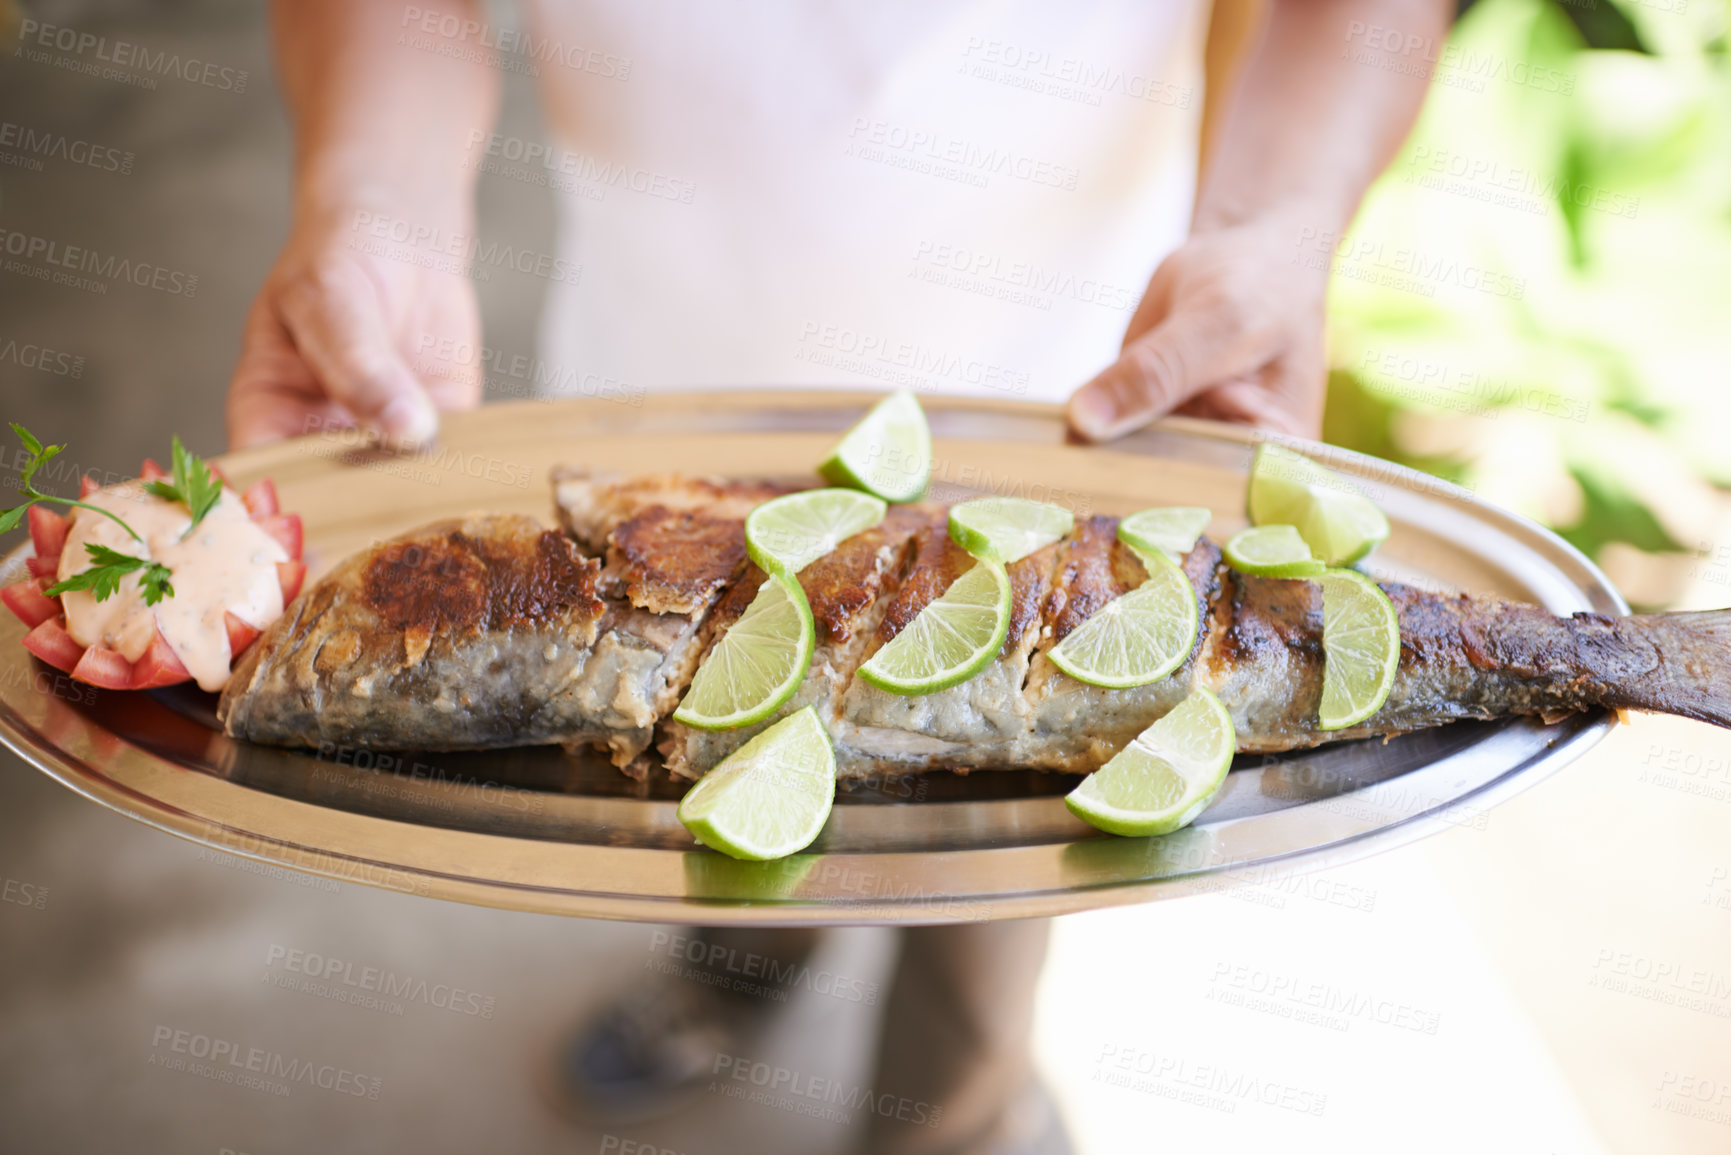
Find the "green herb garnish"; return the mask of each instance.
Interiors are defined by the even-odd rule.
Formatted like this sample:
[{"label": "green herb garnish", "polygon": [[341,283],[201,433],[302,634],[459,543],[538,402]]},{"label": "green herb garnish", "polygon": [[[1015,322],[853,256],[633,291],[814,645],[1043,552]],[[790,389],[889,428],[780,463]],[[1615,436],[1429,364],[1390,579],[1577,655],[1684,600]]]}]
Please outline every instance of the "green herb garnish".
[{"label": "green herb garnish", "polygon": [[[149,606],[173,595],[170,569],[161,563],[120,553],[102,545],[85,543],[95,565],[51,587],[45,592],[52,597],[71,590],[92,590],[100,603],[117,592],[122,575],[140,570],[144,601]],[[15,528],[32,505],[46,501],[90,510],[114,521],[135,540],[143,544],[143,538],[117,514],[87,502],[43,493],[34,487],[33,478],[42,466],[65,449],[65,445],[45,445],[19,423],[13,422],[11,426],[30,456],[22,471],[19,490],[29,500],[0,512],[0,534]],[[202,461],[185,453],[176,436],[174,443],[176,484],[192,490],[203,504],[203,510],[194,509],[194,525],[215,502],[216,497],[206,497],[204,488],[212,479]],[[197,473],[205,475],[203,484],[194,479]],[[220,496],[220,483],[215,484],[215,494]]]},{"label": "green herb garnish", "polygon": [[49,588],[46,592],[51,597],[73,590],[92,590],[98,603],[117,593],[120,580],[126,574],[142,570],[141,583],[145,605],[154,605],[165,597],[173,597],[170,569],[161,563],[127,555],[95,543],[85,543],[85,549],[93,558],[94,565]]},{"label": "green herb garnish", "polygon": [[172,482],[150,481],[143,487],[152,495],[187,506],[192,519],[182,537],[189,533],[217,503],[221,495],[222,485],[202,459],[187,452],[176,434],[172,443]]}]

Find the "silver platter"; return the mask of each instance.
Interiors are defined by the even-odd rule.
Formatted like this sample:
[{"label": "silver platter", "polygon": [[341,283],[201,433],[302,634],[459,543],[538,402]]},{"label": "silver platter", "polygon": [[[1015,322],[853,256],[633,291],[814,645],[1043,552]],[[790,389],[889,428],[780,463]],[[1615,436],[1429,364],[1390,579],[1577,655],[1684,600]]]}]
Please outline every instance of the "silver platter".
[{"label": "silver platter", "polygon": [[[1388,741],[1354,742],[1293,755],[1239,759],[1221,796],[1194,827],[1160,839],[1122,839],[1100,834],[1069,816],[1060,799],[1074,779],[1015,771],[891,779],[841,794],[828,826],[809,853],[775,864],[741,864],[697,847],[674,817],[679,788],[660,774],[636,783],[597,757],[541,748],[469,754],[373,755],[344,750],[292,752],[233,742],[214,731],[211,697],[182,689],[139,694],[94,691],[34,661],[18,644],[22,625],[0,614],[0,740],[69,788],[142,822],[217,849],[311,873],[450,900],[577,916],[707,924],[909,924],[1051,915],[1232,887],[1363,856],[1463,822],[1577,757],[1608,732],[1608,715],[1452,725]],[[303,514],[313,575],[354,549],[414,525],[471,508],[529,512],[551,521],[546,470],[559,462],[626,471],[669,470],[735,476],[804,474],[873,398],[860,393],[804,392],[660,395],[633,407],[607,401],[521,402],[450,418],[439,450],[408,459],[384,457],[336,434],[306,437],[222,460],[232,482],[274,476],[285,508]],[[1060,414],[1050,406],[927,398],[936,444],[933,498],[947,501],[984,490],[1054,500],[1083,513],[1125,513],[1159,503],[1209,506],[1217,541],[1241,526],[1245,478],[1255,436],[1244,430],[1176,418],[1104,449],[1067,445]],[[1372,568],[1381,576],[1529,601],[1556,611],[1628,612],[1604,574],[1552,533],[1418,473],[1327,447],[1307,447],[1364,484],[1395,527]],[[0,563],[0,584],[21,580],[26,547]]]}]

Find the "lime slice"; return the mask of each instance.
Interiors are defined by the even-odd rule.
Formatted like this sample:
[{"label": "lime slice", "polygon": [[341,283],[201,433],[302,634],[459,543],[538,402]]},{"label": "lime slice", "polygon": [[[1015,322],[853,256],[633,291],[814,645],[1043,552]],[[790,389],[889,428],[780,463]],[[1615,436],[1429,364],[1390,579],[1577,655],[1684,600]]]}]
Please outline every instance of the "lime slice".
[{"label": "lime slice", "polygon": [[930,435],[924,413],[912,393],[901,389],[878,404],[840,440],[829,458],[818,467],[818,473],[833,484],[863,489],[891,502],[915,501],[925,493],[929,479],[932,452]]},{"label": "lime slice", "polygon": [[1325,666],[1318,727],[1324,731],[1348,728],[1364,721],[1379,710],[1390,695],[1400,656],[1400,635],[1398,617],[1392,602],[1374,582],[1353,570],[1333,570],[1317,579],[1323,595],[1323,641]]},{"label": "lime slice", "polygon": [[1314,577],[1326,572],[1328,567],[1313,557],[1309,547],[1296,528],[1290,525],[1268,525],[1246,529],[1229,540],[1223,550],[1226,561],[1236,570],[1250,575],[1275,578],[1303,578]]},{"label": "lime slice", "polygon": [[684,797],[677,810],[678,818],[700,842],[736,859],[762,861],[786,857],[806,847],[818,836],[830,812],[835,791],[835,761],[828,735],[814,708],[807,706],[767,728],[711,769]]},{"label": "lime slice", "polygon": [[970,500],[952,507],[949,516],[949,534],[955,542],[977,558],[993,558],[1008,565],[1064,537],[1073,528],[1074,518],[1070,512],[1052,504],[1017,498],[1002,497]]},{"label": "lime slice", "polygon": [[1184,661],[1194,647],[1199,625],[1198,603],[1187,575],[1162,553],[1140,554],[1150,575],[1141,585],[1102,607],[1047,654],[1063,673],[1087,684],[1115,690],[1143,685],[1166,677]]},{"label": "lime slice", "polygon": [[922,610],[897,635],[859,668],[858,674],[869,683],[890,692],[909,696],[928,694],[968,680],[998,656],[1007,635],[1011,609],[1011,587],[1004,565],[988,559],[979,561]]},{"label": "lime slice", "polygon": [[807,565],[834,550],[844,540],[880,523],[887,512],[884,500],[852,489],[822,489],[791,494],[758,505],[745,520],[745,535],[748,553],[754,563],[767,572],[797,573]]},{"label": "lime slice", "polygon": [[673,716],[676,721],[704,730],[732,729],[753,724],[769,716],[795,693],[810,665],[815,642],[814,620],[802,589],[791,576],[771,572],[742,616],[728,628],[697,668],[688,691]]},{"label": "lime slice", "polygon": [[1232,719],[1216,695],[1198,686],[1184,701],[1147,729],[1066,797],[1065,804],[1076,816],[1098,828],[1118,835],[1141,836],[1170,833],[1192,822],[1211,801],[1225,781],[1236,745]]},{"label": "lime slice", "polygon": [[1201,507],[1161,507],[1141,511],[1122,520],[1117,528],[1117,538],[1127,545],[1143,553],[1159,553],[1177,562],[1192,550],[1211,519],[1211,511]]},{"label": "lime slice", "polygon": [[1253,526],[1287,524],[1295,526],[1314,556],[1329,566],[1346,566],[1362,558],[1389,536],[1388,519],[1347,478],[1281,446],[1266,442],[1259,446],[1252,463],[1247,510]]}]

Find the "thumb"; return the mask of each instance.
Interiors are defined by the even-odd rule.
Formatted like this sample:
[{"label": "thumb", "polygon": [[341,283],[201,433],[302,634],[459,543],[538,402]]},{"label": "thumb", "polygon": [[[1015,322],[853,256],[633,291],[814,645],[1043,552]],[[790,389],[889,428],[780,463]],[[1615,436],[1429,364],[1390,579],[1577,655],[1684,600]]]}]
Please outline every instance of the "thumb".
[{"label": "thumb", "polygon": [[297,349],[331,397],[359,421],[372,427],[392,446],[410,448],[429,443],[437,434],[438,416],[426,390],[396,349],[373,282],[363,269],[350,263],[328,265],[286,286],[277,300],[282,320]]},{"label": "thumb", "polygon": [[1094,441],[1110,440],[1128,433],[1171,411],[1210,385],[1254,368],[1243,363],[1249,355],[1237,338],[1239,328],[1225,308],[1202,306],[1177,309],[1155,328],[1126,345],[1119,359],[1071,395],[1067,411],[1071,427],[1083,438]]}]

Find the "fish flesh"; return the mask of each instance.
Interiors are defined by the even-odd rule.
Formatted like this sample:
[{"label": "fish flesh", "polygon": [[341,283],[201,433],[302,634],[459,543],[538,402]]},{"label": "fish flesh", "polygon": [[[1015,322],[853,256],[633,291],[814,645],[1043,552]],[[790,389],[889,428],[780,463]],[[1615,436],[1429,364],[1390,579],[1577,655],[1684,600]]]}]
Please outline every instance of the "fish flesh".
[{"label": "fish flesh", "polygon": [[[1533,606],[1384,582],[1402,628],[1399,666],[1388,702],[1359,727],[1327,732],[1317,728],[1323,669],[1321,595],[1314,583],[1237,574],[1205,537],[1180,561],[1198,603],[1200,626],[1192,651],[1170,676],[1141,687],[1111,691],[1073,681],[1050,660],[1050,650],[1107,604],[1147,578],[1137,554],[1117,540],[1113,517],[1081,518],[1068,536],[1010,565],[1013,619],[1001,654],[974,679],[932,694],[905,698],[869,685],[855,671],[975,562],[948,537],[944,505],[893,506],[881,524],[852,538],[799,573],[817,628],[811,673],[775,718],[809,705],[827,722],[841,778],[937,770],[1036,769],[1090,773],[1200,685],[1215,691],[1231,715],[1241,753],[1271,753],[1355,738],[1390,736],[1462,719],[1563,715],[1602,708],[1660,711],[1731,727],[1731,610],[1615,617],[1584,613],[1562,618]],[[218,712],[229,735],[280,746],[339,744],[395,750],[476,748],[547,743],[602,746],[632,774],[660,761],[676,775],[697,778],[773,720],[735,731],[697,731],[670,718],[702,656],[746,609],[765,576],[746,556],[742,522],[753,506],[803,485],[658,476],[623,478],[567,469],[553,475],[561,534],[523,516],[471,517],[428,526],[356,554],[313,587],[251,648],[224,693]]]}]

